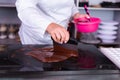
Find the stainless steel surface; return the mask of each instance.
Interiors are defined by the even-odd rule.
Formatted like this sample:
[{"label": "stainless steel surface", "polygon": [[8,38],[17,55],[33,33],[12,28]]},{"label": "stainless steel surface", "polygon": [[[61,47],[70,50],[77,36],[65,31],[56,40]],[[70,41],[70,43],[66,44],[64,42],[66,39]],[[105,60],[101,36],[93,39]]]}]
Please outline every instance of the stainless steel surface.
[{"label": "stainless steel surface", "polygon": [[94,70],[90,71],[92,70],[88,70],[86,71],[60,71],[44,72],[29,72],[15,73],[11,73],[4,75],[0,75],[0,76],[2,79],[6,79],[15,80],[13,79],[18,80],[120,80],[120,75],[118,70],[101,70],[103,71],[99,70],[101,71],[97,70]]},{"label": "stainless steel surface", "polygon": [[[25,56],[25,53],[30,50],[36,47],[46,47],[44,46],[39,46],[41,45],[35,46],[31,46],[13,45],[8,45],[7,47],[7,51],[10,53],[5,53],[9,55],[8,58],[9,59],[12,61],[19,63],[16,69],[14,65],[14,70],[13,68],[8,70],[9,69],[4,69],[4,70],[0,68],[0,79],[11,80],[97,80],[119,80],[120,78],[120,74],[119,69],[117,69],[115,65],[114,65],[100,52],[99,51],[94,45],[87,45],[82,43],[78,43],[78,45],[76,45],[81,53],[79,54],[84,57],[88,55],[88,57],[87,58],[89,59],[86,61],[91,61],[89,60],[92,58],[88,58],[89,56],[90,57],[92,57],[95,62],[96,66],[91,68],[84,68],[78,65],[76,65],[76,61],[70,59],[70,60],[65,61],[57,63],[53,63],[47,64],[49,63],[43,63],[36,60],[31,57],[27,56]],[[16,59],[12,58],[10,58],[11,53],[14,53],[16,50],[20,52],[15,53],[17,54],[17,58]],[[83,62],[81,61],[80,63],[84,63],[84,60]],[[86,63],[88,64],[90,62],[88,62]],[[2,63],[1,61],[0,63]],[[20,50],[22,51],[19,51]],[[18,60],[20,61],[17,61]]]}]

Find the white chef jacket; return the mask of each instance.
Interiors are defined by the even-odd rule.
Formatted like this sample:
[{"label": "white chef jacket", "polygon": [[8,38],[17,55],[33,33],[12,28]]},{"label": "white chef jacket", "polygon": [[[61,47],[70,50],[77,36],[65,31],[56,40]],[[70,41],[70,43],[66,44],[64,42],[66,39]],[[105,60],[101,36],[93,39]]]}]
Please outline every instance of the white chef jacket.
[{"label": "white chef jacket", "polygon": [[50,34],[49,35],[46,31],[46,29],[50,23],[56,23],[66,28],[66,30],[70,19],[74,14],[79,12],[77,8],[76,6],[75,8],[74,0],[17,0],[16,3],[15,3],[18,14],[18,16],[22,23],[19,31],[20,41],[21,39],[22,44],[50,44],[54,43],[52,42]]}]

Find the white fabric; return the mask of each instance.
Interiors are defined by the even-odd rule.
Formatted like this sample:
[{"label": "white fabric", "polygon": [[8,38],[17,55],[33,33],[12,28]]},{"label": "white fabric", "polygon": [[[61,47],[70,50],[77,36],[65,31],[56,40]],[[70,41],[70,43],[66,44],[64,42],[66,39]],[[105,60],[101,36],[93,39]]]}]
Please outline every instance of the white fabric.
[{"label": "white fabric", "polygon": [[69,20],[75,13],[79,12],[77,8],[76,8],[74,4],[74,0],[17,0],[15,4],[17,9],[18,15],[18,16],[22,22],[19,32],[19,34],[22,44],[52,44],[51,36],[46,32],[46,29],[49,24],[53,22],[61,25],[67,29],[67,27]]}]

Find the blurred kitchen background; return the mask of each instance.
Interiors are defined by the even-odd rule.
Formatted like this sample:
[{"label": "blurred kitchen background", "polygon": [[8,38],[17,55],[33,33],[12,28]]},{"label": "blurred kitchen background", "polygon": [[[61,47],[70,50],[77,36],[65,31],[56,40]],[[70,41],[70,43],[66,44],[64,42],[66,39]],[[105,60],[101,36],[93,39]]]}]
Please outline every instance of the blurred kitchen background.
[{"label": "blurred kitchen background", "polygon": [[120,0],[76,0],[76,2],[75,2],[78,7],[78,8],[80,12],[81,13],[85,13],[83,6],[86,4],[87,5],[91,16],[93,17],[97,17],[101,19],[101,23],[97,32],[96,31],[96,36],[100,38],[104,44],[119,44],[120,42]]}]

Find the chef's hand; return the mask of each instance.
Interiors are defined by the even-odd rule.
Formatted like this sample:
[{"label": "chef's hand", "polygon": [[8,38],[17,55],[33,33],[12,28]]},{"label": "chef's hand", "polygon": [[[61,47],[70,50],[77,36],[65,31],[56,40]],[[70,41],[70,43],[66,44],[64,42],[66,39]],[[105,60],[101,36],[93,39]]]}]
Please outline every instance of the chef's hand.
[{"label": "chef's hand", "polygon": [[55,23],[51,23],[47,28],[46,31],[50,34],[52,38],[55,42],[63,44],[61,43],[67,43],[69,39],[70,36],[68,31],[63,27],[60,25]]},{"label": "chef's hand", "polygon": [[89,18],[90,18],[90,16],[86,14],[84,14],[76,13],[73,17],[73,19],[82,18],[82,17]]}]

